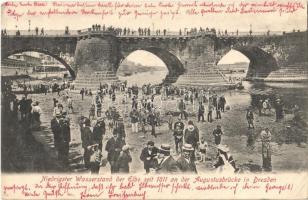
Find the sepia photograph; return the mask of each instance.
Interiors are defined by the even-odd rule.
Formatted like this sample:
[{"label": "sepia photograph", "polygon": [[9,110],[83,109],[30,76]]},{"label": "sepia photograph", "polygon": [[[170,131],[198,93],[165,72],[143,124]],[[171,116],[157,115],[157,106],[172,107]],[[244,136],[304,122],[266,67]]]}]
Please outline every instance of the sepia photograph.
[{"label": "sepia photograph", "polygon": [[[289,173],[302,174],[302,181],[307,181],[308,171],[307,155],[308,119],[308,48],[307,1],[270,0],[180,1],[112,1],[22,1],[2,2],[1,7],[1,164],[3,199],[151,199],[162,198],[154,192],[141,194],[141,183],[138,177],[152,177],[160,182],[172,181],[172,177],[193,177],[189,188],[196,199],[211,198],[223,198],[218,196],[198,196],[198,191],[207,192],[204,185],[192,186],[199,183],[220,181],[203,179],[203,175],[214,175],[222,178],[224,173],[232,177],[252,176],[253,184],[278,182],[274,175]],[[41,188],[36,185],[36,190],[17,186],[19,175],[27,177],[19,183],[27,183],[33,175],[38,183],[67,181],[64,177],[73,175],[75,182],[97,176],[97,183],[104,182],[98,177],[111,177],[110,182],[119,181],[120,176],[129,177],[126,187],[120,185],[121,195],[116,193],[99,191],[90,193],[94,186],[73,197],[68,190],[79,191],[77,187],[56,192],[38,192]],[[298,190],[291,185],[297,181],[289,178],[290,184],[283,187],[266,185],[266,195],[271,190],[285,191],[303,191],[300,197],[307,198],[307,183]],[[169,193],[168,199],[190,198],[187,185],[176,186],[172,185],[172,192],[182,189],[186,196],[176,197]],[[128,190],[134,187],[135,182],[139,188],[130,194]],[[227,188],[218,188],[211,188],[217,192]],[[275,198],[272,196],[261,196],[265,198]]]}]

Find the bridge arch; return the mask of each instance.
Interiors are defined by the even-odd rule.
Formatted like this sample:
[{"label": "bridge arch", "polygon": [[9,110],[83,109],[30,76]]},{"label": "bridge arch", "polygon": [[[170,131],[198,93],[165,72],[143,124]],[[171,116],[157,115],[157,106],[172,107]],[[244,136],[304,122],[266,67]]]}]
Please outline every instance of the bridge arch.
[{"label": "bridge arch", "polygon": [[178,78],[181,75],[185,72],[185,69],[183,64],[181,60],[171,52],[165,49],[160,48],[151,46],[149,47],[134,49],[129,50],[131,51],[122,51],[121,58],[116,70],[117,71],[122,62],[132,53],[138,50],[149,52],[158,57],[166,66],[168,70],[168,73],[165,79],[165,83],[175,83]]},{"label": "bridge arch", "polygon": [[36,48],[26,48],[22,49],[18,49],[2,53],[2,59],[5,58],[9,57],[11,55],[29,51],[41,53],[48,55],[54,58],[62,64],[64,65],[64,66],[69,72],[73,79],[77,78],[76,77],[76,74],[72,67],[63,59],[59,56],[50,52],[50,51],[44,49]]},{"label": "bridge arch", "polygon": [[[249,65],[246,77],[248,80],[257,79],[263,79],[267,77],[272,71],[278,70],[278,64],[275,58],[272,54],[266,52],[266,51],[259,47],[255,46],[238,46],[236,47],[230,48],[241,53],[249,59]],[[223,58],[226,54],[230,52],[231,51],[227,51],[222,57]]]}]

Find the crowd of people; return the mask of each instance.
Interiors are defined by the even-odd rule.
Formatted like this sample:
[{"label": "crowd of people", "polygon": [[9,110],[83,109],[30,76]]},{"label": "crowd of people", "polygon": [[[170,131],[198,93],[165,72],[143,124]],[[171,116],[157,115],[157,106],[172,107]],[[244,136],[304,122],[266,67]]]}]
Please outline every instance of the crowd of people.
[{"label": "crowd of people", "polygon": [[[125,124],[124,120],[116,106],[117,104],[115,95],[119,93],[123,93],[123,104],[131,103],[127,120],[130,122],[132,134],[142,132],[146,136],[149,126],[151,135],[158,138],[155,128],[165,122],[168,124],[169,130],[173,132],[172,137],[174,138],[175,150],[177,157],[171,155],[171,145],[163,143],[157,147],[153,141],[148,141],[146,147],[140,151],[140,159],[144,164],[145,173],[155,172],[156,173],[181,173],[186,172],[193,173],[197,173],[196,162],[203,162],[207,160],[207,150],[210,146],[206,138],[200,137],[198,128],[189,115],[186,106],[197,102],[196,118],[199,123],[205,122],[204,112],[207,110],[207,121],[210,123],[214,120],[212,114],[216,111],[216,120],[220,120],[224,112],[229,109],[226,99],[223,95],[218,95],[213,91],[207,91],[201,88],[181,88],[173,86],[159,86],[148,84],[143,85],[140,89],[136,86],[127,86],[127,83],[118,83],[110,85],[106,84],[100,86],[93,94],[91,90],[81,89],[80,93],[83,101],[85,95],[89,95],[93,99],[89,112],[89,116],[82,116],[79,122],[82,144],[84,151],[84,162],[85,168],[90,169],[92,173],[98,173],[102,162],[102,157],[104,150],[107,152],[107,159],[110,165],[111,173],[126,173],[130,172],[129,166],[133,159],[130,152],[130,147],[126,140]],[[214,144],[211,147],[217,148],[217,161],[213,163],[213,168],[220,170],[231,170],[235,172],[239,171],[232,156],[229,154],[230,148],[226,145],[222,145],[222,138],[224,134],[221,124],[216,127],[212,132]],[[66,123],[66,112],[63,112],[63,105],[54,103],[56,109],[54,115],[58,125],[54,127],[63,127],[66,132],[62,130],[62,143],[57,144],[59,153],[61,156],[60,160],[67,159],[69,136],[67,125],[69,126],[69,119]],[[261,132],[263,167],[265,171],[271,171],[271,133],[267,127]],[[177,111],[162,113],[154,98],[161,94],[161,99],[165,99],[179,97],[180,99],[177,104]],[[254,116],[253,107],[248,107],[246,114],[249,129],[254,129]],[[104,149],[102,142],[107,130],[112,133],[112,136],[107,142]],[[70,97],[66,100],[68,105],[68,109],[73,112],[72,101]],[[105,98],[110,98],[112,103],[107,109],[105,103]],[[60,129],[55,128],[53,132],[56,138],[57,133]],[[174,121],[174,115],[178,116],[178,119]],[[103,107],[107,110],[103,111]],[[164,122],[163,118],[167,118]]]},{"label": "crowd of people", "polygon": [[[174,31],[172,34],[169,30],[165,29],[158,29],[154,30],[149,27],[138,27],[137,29],[133,29],[128,27],[116,27],[97,24],[93,24],[91,27],[86,30],[91,31],[105,31],[114,32],[116,35],[121,36],[154,36],[154,35],[158,36],[175,35]],[[207,28],[200,27],[198,28],[195,27],[193,28],[189,28],[179,29],[177,33],[176,34],[180,35],[192,36],[205,33],[212,34],[220,36],[225,35],[238,35],[239,31],[228,33],[228,31],[226,30],[217,30],[214,28],[205,27]],[[40,30],[38,26],[34,28],[35,34],[37,37],[38,35],[42,36],[46,35],[43,26]],[[64,32],[62,32],[66,35],[70,34],[68,25],[67,27],[66,25]],[[2,29],[4,30],[1,30],[2,36],[6,36],[8,34],[7,33],[6,29]],[[21,35],[20,30],[16,30],[16,35]],[[79,30],[78,32],[80,33],[83,31]]]},{"label": "crowd of people", "polygon": [[[218,122],[230,108],[225,97],[203,88],[184,87],[182,88],[174,86],[145,84],[140,89],[137,85],[128,86],[126,82],[100,85],[95,92],[83,88],[80,92],[82,101],[87,94],[92,100],[89,106],[89,115],[83,113],[79,120],[79,125],[81,137],[81,145],[84,151],[83,157],[84,167],[94,173],[99,173],[102,163],[103,152],[107,152],[107,159],[112,173],[130,173],[130,164],[134,159],[130,153],[131,148],[126,139],[127,135],[127,126],[131,127],[131,133],[143,133],[145,137],[149,130],[153,137],[160,137],[156,131],[156,127],[162,126],[162,124],[167,123],[174,142],[174,149],[170,143],[154,144],[153,140],[148,141],[146,147],[140,150],[140,162],[144,164],[145,173],[197,173],[196,162],[203,162],[208,161],[208,149],[213,148],[217,150],[216,161],[212,163],[212,167],[220,171],[230,170],[236,173],[239,169],[230,153],[230,148],[222,142],[224,134],[223,128]],[[71,141],[71,121],[69,114],[74,114],[73,100],[67,89],[53,99],[54,109],[50,126],[54,137],[54,146],[57,151],[58,159],[65,167],[69,167],[69,145]],[[40,126],[40,116],[42,112],[39,101],[33,102],[25,96],[20,100],[13,96],[8,105],[19,120],[26,121],[34,128]],[[280,121],[284,116],[284,105],[280,98],[273,99],[264,98],[256,100],[258,102],[248,108],[246,114],[248,129],[255,129],[254,109],[259,110],[260,117],[267,114],[274,103],[276,121]],[[271,171],[272,134],[269,129],[265,127],[260,134],[262,149],[263,170]],[[206,138],[199,131],[198,124],[214,121],[213,115],[215,111],[217,126],[212,132],[212,138]],[[177,99],[176,109],[162,110],[158,102]],[[128,109],[128,115],[120,114],[119,104],[124,104]],[[103,147],[103,140],[108,131],[112,136]],[[248,138],[247,145],[251,144],[254,134],[250,134]],[[198,105],[197,109],[190,111],[187,107]],[[117,95],[121,97],[123,101],[115,101]],[[295,118],[299,108],[294,108]],[[106,104],[106,98],[110,99],[111,103]],[[59,100],[61,95],[63,99]],[[172,152],[176,153],[175,157]]]}]

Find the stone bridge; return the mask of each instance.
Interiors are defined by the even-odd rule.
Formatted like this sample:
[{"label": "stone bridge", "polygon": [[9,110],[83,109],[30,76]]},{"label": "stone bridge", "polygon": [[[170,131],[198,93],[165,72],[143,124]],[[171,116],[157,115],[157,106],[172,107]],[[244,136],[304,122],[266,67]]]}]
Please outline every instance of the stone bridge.
[{"label": "stone bridge", "polygon": [[[191,85],[226,84],[223,75],[217,70],[216,66],[220,59],[232,49],[237,50],[249,58],[250,62],[247,78],[252,80],[265,78],[272,72],[282,67],[288,67],[295,63],[308,63],[307,31],[301,32],[285,33],[281,35],[272,35],[268,34],[260,35],[225,35],[221,36],[208,32],[201,33],[193,35],[160,35],[138,36],[134,35],[126,36],[120,36],[111,31],[95,31],[90,30],[72,35],[24,36],[2,36],[1,51],[2,59],[12,54],[24,51],[35,51],[45,53],[54,57],[62,63],[70,72],[74,78],[77,73],[76,80],[76,84],[85,87],[97,87],[100,83],[117,81],[116,74],[118,68],[123,60],[131,53],[137,50],[144,50],[152,53],[161,59],[166,65],[169,72],[165,80],[172,83],[187,85]],[[75,58],[74,66],[69,66],[61,56],[62,53],[68,53]]]}]

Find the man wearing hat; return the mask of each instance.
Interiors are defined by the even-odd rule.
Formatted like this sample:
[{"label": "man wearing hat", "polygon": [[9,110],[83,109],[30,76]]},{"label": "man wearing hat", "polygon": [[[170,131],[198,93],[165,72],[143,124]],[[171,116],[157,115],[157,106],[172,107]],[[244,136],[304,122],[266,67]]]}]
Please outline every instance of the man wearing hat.
[{"label": "man wearing hat", "polygon": [[119,137],[117,132],[113,132],[113,137],[111,138],[107,141],[105,149],[108,153],[107,155],[107,159],[110,165],[111,169],[111,173],[115,173],[119,172],[118,161],[119,156],[123,146],[125,145],[125,141],[123,140]]},{"label": "man wearing hat", "polygon": [[143,161],[144,165],[144,169],[146,170],[146,173],[149,173],[151,168],[155,169],[157,167],[158,163],[157,158],[158,152],[158,148],[154,146],[154,142],[153,141],[149,141],[148,140],[147,145],[142,151],[140,156],[140,160]]},{"label": "man wearing hat", "polygon": [[93,129],[93,136],[96,143],[99,144],[98,149],[102,151],[102,143],[103,137],[105,134],[106,129],[105,128],[105,123],[103,118],[99,118],[96,123]]},{"label": "man wearing hat", "polygon": [[182,119],[184,115],[185,120],[187,120],[186,110],[186,106],[184,101],[182,100],[184,99],[181,99],[178,105],[178,108],[180,112],[181,119]]},{"label": "man wearing hat", "polygon": [[191,144],[184,144],[183,148],[182,149],[182,154],[178,160],[177,161],[177,165],[181,172],[186,173],[197,173],[196,165],[195,164],[193,159],[192,158],[192,154],[194,153],[194,149]]},{"label": "man wearing hat", "polygon": [[91,153],[91,148],[94,143],[95,143],[94,140],[93,134],[91,128],[91,123],[90,119],[86,118],[84,122],[84,126],[82,130],[81,141],[82,139],[82,146],[84,149],[84,160],[85,168],[87,168],[87,170],[90,166],[90,158],[92,151]]},{"label": "man wearing hat", "polygon": [[153,108],[149,113],[147,120],[148,122],[151,127],[151,135],[154,135],[152,136],[157,137],[155,129],[156,123],[156,117],[154,113],[154,112]]},{"label": "man wearing hat", "polygon": [[18,104],[19,104],[19,108],[21,115],[21,120],[24,120],[26,117],[26,109],[27,105],[26,98],[24,95],[21,100],[20,100]]},{"label": "man wearing hat", "polygon": [[69,144],[71,140],[70,125],[70,123],[69,118],[62,117],[60,120],[61,132],[61,139],[62,137],[60,149],[61,159],[60,159],[66,167],[67,166],[68,166],[69,147]]},{"label": "man wearing hat", "polygon": [[118,135],[119,139],[125,140],[126,137],[125,128],[124,122],[122,116],[121,118],[120,114],[116,121],[114,125],[113,133],[119,134]]},{"label": "man wearing hat", "polygon": [[213,133],[215,141],[215,144],[218,145],[221,143],[221,136],[223,133],[221,129],[221,126],[219,125],[218,124],[216,129],[214,129]]},{"label": "man wearing hat", "polygon": [[[192,121],[190,120],[188,123],[188,125],[184,133],[184,143],[187,144],[191,144],[194,149],[194,151],[198,148],[199,140],[199,131],[197,127],[195,126],[194,125]],[[193,160],[195,159],[194,155],[196,154],[194,152],[193,154]]]},{"label": "man wearing hat", "polygon": [[181,150],[183,143],[183,136],[184,128],[184,124],[181,120],[181,115],[180,116],[179,114],[178,121],[174,123],[174,131],[173,135],[175,140],[175,145],[177,155]]},{"label": "man wearing hat", "polygon": [[247,108],[246,117],[248,124],[248,129],[253,128],[254,130],[254,125],[253,120],[254,122],[254,116],[252,111],[251,108]]},{"label": "man wearing hat", "polygon": [[224,171],[225,172],[236,172],[240,169],[236,168],[235,162],[231,154],[229,154],[229,147],[225,145],[221,145],[221,144],[217,146],[218,150],[217,158],[218,158],[217,162],[214,164],[214,168],[220,169],[219,170],[220,172]]},{"label": "man wearing hat", "polygon": [[276,122],[282,119],[283,119],[283,104],[281,100],[281,99],[278,98],[276,101],[275,105],[276,121]]},{"label": "man wearing hat", "polygon": [[61,158],[60,152],[61,144],[61,139],[62,141],[61,134],[61,129],[60,120],[62,116],[60,112],[56,112],[55,115],[55,119],[54,117],[51,121],[51,129],[54,136],[54,144],[56,151],[57,149],[58,159]]},{"label": "man wearing hat", "polygon": [[132,133],[137,133],[138,131],[138,126],[139,114],[135,107],[134,107],[130,113],[131,123],[132,129]]},{"label": "man wearing hat", "polygon": [[178,172],[179,168],[178,170],[177,164],[175,160],[170,154],[170,145],[168,144],[162,144],[159,150],[158,159],[158,166],[156,170],[156,173],[162,174],[165,173],[167,174],[174,173]]}]

